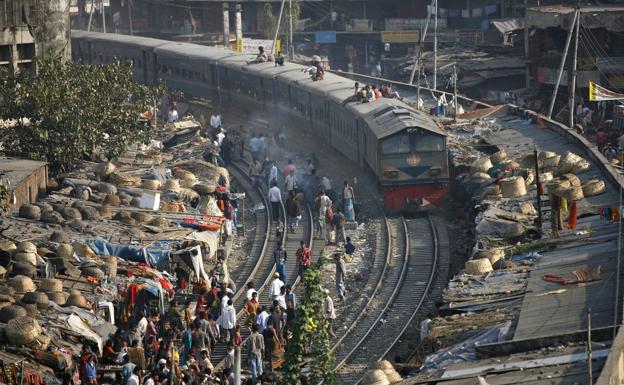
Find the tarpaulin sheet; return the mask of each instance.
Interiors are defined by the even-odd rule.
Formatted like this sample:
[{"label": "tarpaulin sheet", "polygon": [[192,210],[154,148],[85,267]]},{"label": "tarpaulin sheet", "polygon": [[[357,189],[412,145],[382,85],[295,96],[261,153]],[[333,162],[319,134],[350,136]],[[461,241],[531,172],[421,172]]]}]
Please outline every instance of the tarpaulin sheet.
[{"label": "tarpaulin sheet", "polygon": [[146,263],[153,267],[160,268],[164,267],[169,257],[168,243],[162,242],[155,243],[150,247],[143,247],[130,245],[114,244],[106,241],[98,236],[94,241],[89,240],[85,243],[99,256],[115,256],[133,262]]},{"label": "tarpaulin sheet", "polygon": [[97,343],[100,354],[101,354],[103,347],[103,339],[85,322],[76,314],[72,314],[66,317],[61,317],[65,322],[70,330],[79,335],[93,342]]},{"label": "tarpaulin sheet", "polygon": [[189,240],[193,240],[197,241],[202,242],[208,245],[208,257],[213,258],[217,252],[219,241],[220,236],[219,232],[205,231],[198,232],[196,231],[186,236],[185,239]]},{"label": "tarpaulin sheet", "polygon": [[454,363],[476,360],[476,346],[504,341],[512,336],[511,321],[507,322],[488,329],[459,344],[440,350],[435,353],[427,356],[424,360],[420,370],[435,369],[439,369]]}]

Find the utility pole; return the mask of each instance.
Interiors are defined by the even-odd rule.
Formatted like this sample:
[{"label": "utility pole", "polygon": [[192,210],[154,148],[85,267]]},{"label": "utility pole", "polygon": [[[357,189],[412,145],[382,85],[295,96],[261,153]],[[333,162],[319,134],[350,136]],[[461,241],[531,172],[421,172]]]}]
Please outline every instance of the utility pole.
[{"label": "utility pole", "polygon": [[229,47],[229,8],[228,3],[223,3],[223,37],[224,49],[228,49]]},{"label": "utility pole", "polygon": [[240,52],[242,51],[242,40],[243,36],[242,31],[242,8],[241,4],[236,4],[235,24],[236,32],[236,49],[239,53]]},{"label": "utility pole", "polygon": [[593,384],[592,361],[592,346],[591,327],[592,329],[591,322],[591,308],[588,308],[587,311],[588,322],[587,337],[587,368],[588,384]]},{"label": "utility pole", "polygon": [[[420,67],[419,67],[422,55],[422,47],[425,41],[427,31],[431,15],[431,12],[428,13],[424,28],[422,30],[419,37],[419,41],[415,47],[418,51],[415,60],[414,67],[410,76],[409,83],[413,85],[413,82],[417,67],[419,72],[419,81],[420,79]],[[431,4],[430,9],[433,9],[433,5],[436,0],[432,0]]]},{"label": "utility pole", "polygon": [[458,102],[457,83],[457,75],[456,66],[454,63],[453,68],[453,78],[454,94],[454,98],[455,112],[454,116],[455,120],[458,114],[458,109],[459,105]]},{"label": "utility pole", "polygon": [[87,28],[87,32],[89,32],[91,28],[92,21],[95,5],[95,0],[91,0],[91,4],[90,9],[88,23]]},{"label": "utility pole", "polygon": [[561,79],[565,63],[571,40],[572,34],[574,30],[575,24],[579,16],[580,11],[581,10],[577,9],[574,15],[573,20],[568,33],[565,46],[564,52],[561,60],[558,74],[556,82],[554,87],[552,96],[549,108],[547,117],[551,118],[555,103],[557,94]]},{"label": "utility pole", "polygon": [[293,28],[292,7],[292,0],[289,0],[289,52],[289,59],[290,61],[294,60],[294,56],[293,37]]},{"label": "utility pole", "polygon": [[539,233],[541,234],[543,229],[542,206],[541,197],[540,178],[539,163],[538,156],[538,152],[536,147],[534,147],[534,159],[535,173],[537,192],[537,203],[538,219],[537,225]]},{"label": "utility pole", "polygon": [[128,15],[129,29],[130,35],[134,35],[133,26],[132,8],[132,4],[133,0],[126,0],[128,1],[127,5],[128,9]]},{"label": "utility pole", "polygon": [[524,34],[524,45],[525,67],[525,84],[526,88],[530,88],[530,62],[529,58],[530,54],[529,45],[529,29],[527,21],[528,4],[528,0],[524,0],[525,13]]},{"label": "utility pole", "polygon": [[236,346],[235,351],[235,363],[234,367],[235,381],[235,385],[241,385],[241,348],[240,346]]},{"label": "utility pole", "polygon": [[437,90],[437,44],[437,39],[438,17],[438,1],[434,0],[435,5],[433,9],[435,13],[434,20],[434,36],[433,49],[434,53],[433,64],[433,90]]},{"label": "utility pole", "polygon": [[581,19],[580,12],[580,6],[577,5],[577,11],[579,14],[576,21],[575,28],[575,42],[573,54],[573,58],[571,80],[568,84],[569,100],[569,126],[571,129],[574,125],[575,95],[576,90],[577,68],[578,45],[579,41],[579,32]]},{"label": "utility pole", "polygon": [[285,3],[285,0],[282,0],[279,14],[276,28],[272,45],[271,50],[271,56],[274,56],[274,53],[276,42],[278,35],[279,31]]},{"label": "utility pole", "polygon": [[102,19],[103,33],[106,33],[106,22],[105,11],[104,0],[101,0],[101,4],[102,10],[101,8],[102,15]]}]

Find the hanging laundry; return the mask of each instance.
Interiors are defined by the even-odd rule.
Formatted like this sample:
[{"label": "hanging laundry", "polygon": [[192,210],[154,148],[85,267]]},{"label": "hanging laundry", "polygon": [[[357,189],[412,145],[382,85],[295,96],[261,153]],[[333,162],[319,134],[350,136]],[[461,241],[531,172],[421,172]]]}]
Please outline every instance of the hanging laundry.
[{"label": "hanging laundry", "polygon": [[620,220],[620,216],[619,209],[620,208],[614,207],[610,209],[611,211],[611,221],[618,221]]},{"label": "hanging laundry", "polygon": [[566,212],[568,211],[567,199],[564,197],[562,197],[560,203],[560,207],[561,211]]},{"label": "hanging laundry", "polygon": [[572,207],[567,219],[568,227],[570,229],[574,229],[576,228],[577,220],[577,203],[573,201],[572,206]]},{"label": "hanging laundry", "polygon": [[605,208],[603,207],[602,206],[599,210],[599,214],[602,221],[605,221],[606,219]]},{"label": "hanging laundry", "polygon": [[612,220],[611,219],[611,208],[607,207],[603,210],[605,210],[605,219],[608,221]]},{"label": "hanging laundry", "polygon": [[544,187],[542,182],[539,182],[538,185],[538,194],[541,195],[539,196],[544,195]]}]

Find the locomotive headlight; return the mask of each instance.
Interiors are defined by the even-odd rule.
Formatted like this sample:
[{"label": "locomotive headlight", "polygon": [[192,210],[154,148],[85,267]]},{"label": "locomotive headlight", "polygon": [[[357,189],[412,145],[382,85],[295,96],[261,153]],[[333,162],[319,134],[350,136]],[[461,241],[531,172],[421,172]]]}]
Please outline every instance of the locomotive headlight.
[{"label": "locomotive headlight", "polygon": [[406,159],[407,164],[410,166],[414,167],[420,164],[421,160],[421,158],[418,154],[414,153],[410,153]]}]

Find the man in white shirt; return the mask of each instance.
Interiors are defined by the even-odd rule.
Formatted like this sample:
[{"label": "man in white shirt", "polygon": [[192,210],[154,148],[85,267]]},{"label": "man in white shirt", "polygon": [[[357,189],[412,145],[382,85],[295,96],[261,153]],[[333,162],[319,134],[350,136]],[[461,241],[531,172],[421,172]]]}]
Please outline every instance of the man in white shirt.
[{"label": "man in white shirt", "polygon": [[226,341],[230,341],[233,336],[232,331],[236,324],[236,310],[234,309],[232,300],[228,300],[226,307],[222,311],[222,315],[218,318],[217,322],[221,331],[221,335]]},{"label": "man in white shirt", "polygon": [[271,206],[272,214],[272,218],[276,223],[279,219],[279,215],[280,205],[282,201],[280,189],[277,187],[277,183],[274,182],[268,192],[268,196]]},{"label": "man in white shirt", "polygon": [[272,186],[273,182],[277,183],[278,174],[278,170],[275,164],[275,162],[272,162],[272,164],[269,170],[268,181],[268,186]]},{"label": "man in white shirt", "polygon": [[139,380],[140,368],[137,366],[134,367],[133,373],[127,381],[126,385],[140,385],[140,378]]},{"label": "man in white shirt", "polygon": [[254,283],[251,281],[247,283],[247,287],[246,298],[247,300],[251,300],[253,293],[257,293],[257,290],[254,289]]},{"label": "man in white shirt", "polygon": [[174,123],[178,121],[179,119],[179,115],[176,107],[174,103],[170,108],[169,112],[168,113],[168,123]]},{"label": "man in white shirt", "polygon": [[219,113],[214,113],[216,114],[211,115],[210,122],[211,125],[215,130],[221,127],[222,123],[221,118]]},{"label": "man in white shirt", "polygon": [[287,310],[286,297],[286,288],[285,286],[281,286],[279,294],[276,297],[276,301],[277,299],[279,306],[283,309],[281,310],[285,311]]},{"label": "man in white shirt", "polygon": [[261,333],[267,328],[268,324],[268,320],[270,316],[267,310],[266,306],[262,306],[261,311],[256,318],[256,322],[259,326],[260,331]]},{"label": "man in white shirt", "polygon": [[287,195],[290,195],[290,192],[296,190],[294,189],[298,187],[298,181],[294,170],[291,170],[289,174],[286,176],[285,181],[285,189],[287,193]]},{"label": "man in white shirt", "polygon": [[271,304],[275,300],[277,300],[282,288],[285,285],[284,282],[279,279],[279,273],[275,272],[277,273],[274,273],[274,280],[272,281],[270,286],[268,296],[269,294],[269,301]]},{"label": "man in white shirt", "polygon": [[323,308],[324,314],[324,318],[326,318],[329,324],[331,336],[335,336],[334,332],[333,331],[332,324],[336,317],[335,308],[334,309],[333,299],[330,297],[328,289],[325,289],[326,299],[325,297]]},{"label": "man in white shirt", "polygon": [[225,130],[222,128],[221,128],[219,133],[216,136],[216,140],[217,142],[219,147],[221,146],[226,135],[225,134]]}]

